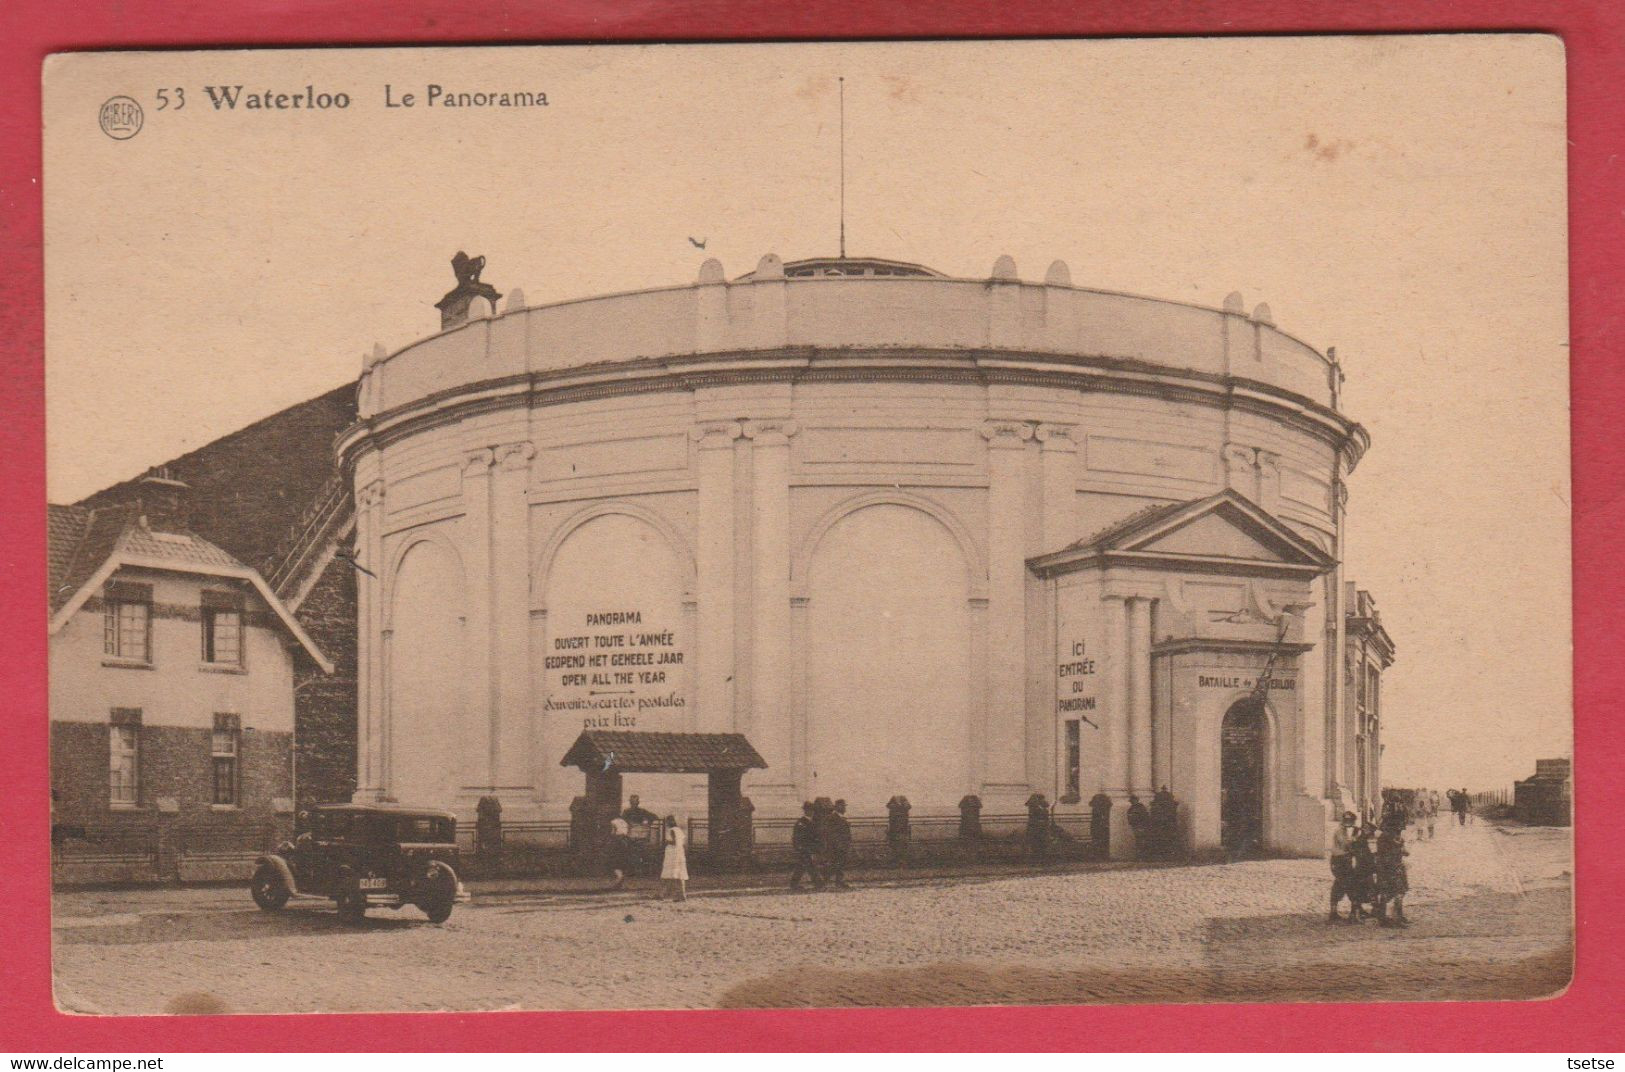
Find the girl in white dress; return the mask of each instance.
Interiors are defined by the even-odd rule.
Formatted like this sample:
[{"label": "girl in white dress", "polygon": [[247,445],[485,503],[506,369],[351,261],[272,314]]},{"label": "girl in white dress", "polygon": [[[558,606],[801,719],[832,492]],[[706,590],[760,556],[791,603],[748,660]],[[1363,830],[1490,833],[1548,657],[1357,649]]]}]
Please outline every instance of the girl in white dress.
[{"label": "girl in white dress", "polygon": [[665,817],[664,851],[661,875],[664,888],[662,896],[670,895],[677,901],[686,901],[686,882],[689,877],[686,860],[686,833],[677,823],[674,816]]}]

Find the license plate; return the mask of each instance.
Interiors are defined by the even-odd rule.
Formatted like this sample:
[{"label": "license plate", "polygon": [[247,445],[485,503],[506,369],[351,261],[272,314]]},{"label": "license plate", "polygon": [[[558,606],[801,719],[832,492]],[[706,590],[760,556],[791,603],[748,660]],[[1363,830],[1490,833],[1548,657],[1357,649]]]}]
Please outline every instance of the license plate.
[{"label": "license plate", "polygon": [[375,889],[385,889],[387,884],[387,879],[378,877],[368,877],[360,880],[359,887],[364,890]]}]

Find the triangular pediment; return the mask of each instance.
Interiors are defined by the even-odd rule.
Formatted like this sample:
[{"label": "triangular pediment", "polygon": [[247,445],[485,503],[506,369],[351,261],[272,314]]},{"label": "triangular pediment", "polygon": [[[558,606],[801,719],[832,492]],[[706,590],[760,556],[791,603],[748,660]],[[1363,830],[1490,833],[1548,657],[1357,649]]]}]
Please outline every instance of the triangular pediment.
[{"label": "triangular pediment", "polygon": [[1335,564],[1327,554],[1278,519],[1231,488],[1203,499],[1150,507],[1062,551],[1032,559],[1030,564],[1041,572],[1072,569],[1090,563],[1138,561],[1147,565],[1188,563],[1211,569],[1230,564],[1257,569],[1322,572]]},{"label": "triangular pediment", "polygon": [[1203,515],[1126,549],[1173,554],[1216,556],[1267,561],[1283,561],[1285,557],[1278,541],[1273,541],[1254,532],[1247,531],[1233,519],[1216,512]]},{"label": "triangular pediment", "polygon": [[1227,559],[1250,559],[1259,562],[1304,562],[1302,552],[1281,539],[1279,535],[1251,522],[1251,518],[1239,517],[1237,510],[1215,510],[1210,513],[1200,513],[1184,523],[1122,547],[1120,551],[1148,551],[1160,554],[1184,554]]}]

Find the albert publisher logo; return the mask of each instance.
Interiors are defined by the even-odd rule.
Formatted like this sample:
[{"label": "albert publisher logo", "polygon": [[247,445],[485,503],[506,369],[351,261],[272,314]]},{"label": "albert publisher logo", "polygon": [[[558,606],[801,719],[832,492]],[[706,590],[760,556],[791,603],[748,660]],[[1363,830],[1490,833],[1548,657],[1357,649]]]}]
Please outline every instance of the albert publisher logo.
[{"label": "albert publisher logo", "polygon": [[116,140],[126,140],[136,135],[142,127],[144,118],[141,106],[133,99],[127,96],[119,95],[109,99],[100,107],[99,122],[104,133]]}]

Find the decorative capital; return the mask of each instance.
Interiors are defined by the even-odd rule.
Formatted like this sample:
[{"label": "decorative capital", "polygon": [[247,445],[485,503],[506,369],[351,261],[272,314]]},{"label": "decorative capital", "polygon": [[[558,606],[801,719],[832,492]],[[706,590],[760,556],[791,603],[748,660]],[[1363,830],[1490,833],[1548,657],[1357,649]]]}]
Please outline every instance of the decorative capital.
[{"label": "decorative capital", "polygon": [[1042,445],[1044,450],[1073,451],[1077,450],[1077,441],[1072,437],[1076,425],[1052,423],[1040,423],[1034,432],[1034,436]]},{"label": "decorative capital", "polygon": [[783,446],[788,444],[790,438],[799,432],[799,426],[792,420],[764,420],[744,422],[742,434],[759,446]]},{"label": "decorative capital", "polygon": [[465,453],[464,466],[465,476],[479,476],[486,475],[495,462],[495,452],[490,448],[480,448]]},{"label": "decorative capital", "polygon": [[360,509],[369,509],[382,504],[385,498],[385,484],[383,480],[379,479],[370,482],[358,488],[355,494],[357,504]]},{"label": "decorative capital", "polygon": [[1034,435],[1034,427],[1032,423],[1020,421],[988,420],[981,426],[980,433],[988,442],[990,448],[1001,449],[1021,449]]},{"label": "decorative capital", "polygon": [[528,440],[500,445],[495,448],[496,464],[499,469],[509,471],[525,469],[536,454],[535,446]]},{"label": "decorative capital", "polygon": [[691,428],[690,435],[700,449],[731,449],[735,441],[745,434],[742,425],[736,421],[703,422]]}]

